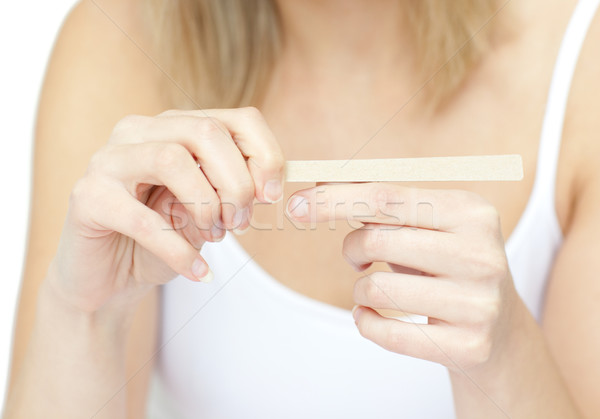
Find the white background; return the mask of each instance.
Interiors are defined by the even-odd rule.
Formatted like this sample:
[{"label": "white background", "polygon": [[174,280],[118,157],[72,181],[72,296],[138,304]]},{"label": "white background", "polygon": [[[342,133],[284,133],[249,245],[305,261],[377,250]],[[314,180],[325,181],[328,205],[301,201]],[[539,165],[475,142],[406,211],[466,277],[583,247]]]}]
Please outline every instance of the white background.
[{"label": "white background", "polygon": [[47,61],[55,38],[65,17],[76,0],[41,0],[27,1],[12,0],[3,2],[0,14],[0,130],[1,139],[0,160],[0,177],[2,184],[0,195],[0,263],[1,275],[0,292],[0,401],[4,399],[15,307],[22,270],[27,230],[29,205],[32,140],[37,101]]}]

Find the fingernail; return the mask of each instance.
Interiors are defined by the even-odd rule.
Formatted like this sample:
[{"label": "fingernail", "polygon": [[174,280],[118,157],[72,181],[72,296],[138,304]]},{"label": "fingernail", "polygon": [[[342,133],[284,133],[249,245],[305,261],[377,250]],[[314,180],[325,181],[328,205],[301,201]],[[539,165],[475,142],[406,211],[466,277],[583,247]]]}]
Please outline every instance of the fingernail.
[{"label": "fingernail", "polygon": [[308,215],[308,201],[303,197],[299,196],[295,196],[289,201],[287,209],[288,214],[296,218],[300,218],[304,217]]},{"label": "fingernail", "polygon": [[247,208],[243,208],[238,210],[234,213],[233,220],[232,219],[233,225],[233,229],[239,229],[242,224],[248,217],[248,210]]},{"label": "fingernail", "polygon": [[282,183],[278,180],[271,180],[265,183],[264,190],[264,195],[265,199],[271,203],[275,203],[279,201],[283,198],[283,193]]},{"label": "fingernail", "polygon": [[212,273],[209,268],[205,261],[197,257],[192,264],[192,273],[197,280],[204,282],[209,282],[213,279]]},{"label": "fingernail", "polygon": [[208,269],[208,272],[206,273],[204,277],[198,279],[202,282],[205,283],[210,283],[214,279],[214,275],[212,271],[213,270]]},{"label": "fingernail", "polygon": [[237,228],[233,229],[233,233],[239,236],[240,236],[244,234],[250,229],[250,225],[249,225],[242,229]]},{"label": "fingernail", "polygon": [[213,225],[210,230],[210,233],[213,241],[217,242],[221,241],[224,237],[225,230],[221,229],[217,225]]},{"label": "fingernail", "polygon": [[360,315],[360,310],[358,305],[355,305],[352,310],[352,315],[356,324],[358,321],[358,319]]}]

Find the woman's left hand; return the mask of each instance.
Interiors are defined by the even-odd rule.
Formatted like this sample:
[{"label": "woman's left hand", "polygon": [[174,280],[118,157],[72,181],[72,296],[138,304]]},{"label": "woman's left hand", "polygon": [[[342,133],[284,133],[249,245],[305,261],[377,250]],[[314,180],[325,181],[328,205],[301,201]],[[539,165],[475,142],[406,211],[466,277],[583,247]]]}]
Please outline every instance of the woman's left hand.
[{"label": "woman's left hand", "polygon": [[[436,190],[412,188],[382,183],[328,184],[295,193],[288,203],[288,214],[295,220],[303,222],[323,222],[335,219],[364,224],[346,236],[343,245],[343,256],[358,271],[366,270],[373,262],[387,262],[393,272],[373,272],[357,280],[354,290],[355,307],[354,316],[358,329],[363,336],[391,351],[443,364],[451,370],[462,371],[492,363],[510,341],[509,334],[518,321],[514,308],[525,307],[515,290],[509,270],[497,211],[488,201],[473,193],[456,190]],[[382,316],[375,309],[389,309],[428,317],[428,324],[418,324],[406,318],[402,320]]]}]

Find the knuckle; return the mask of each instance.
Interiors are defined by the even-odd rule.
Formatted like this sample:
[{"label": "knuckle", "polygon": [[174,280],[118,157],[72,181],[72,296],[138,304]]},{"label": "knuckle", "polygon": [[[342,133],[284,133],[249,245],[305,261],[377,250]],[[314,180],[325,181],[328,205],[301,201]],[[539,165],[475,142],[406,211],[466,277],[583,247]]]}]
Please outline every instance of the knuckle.
[{"label": "knuckle", "polygon": [[169,109],[157,115],[159,117],[167,117],[176,116],[181,114],[181,111],[179,110],[173,109]]},{"label": "knuckle", "polygon": [[381,308],[389,306],[389,301],[390,299],[386,291],[384,282],[381,279],[377,272],[376,272],[364,278],[364,296],[368,302],[370,306],[374,307]]},{"label": "knuckle", "polygon": [[371,228],[363,230],[361,243],[364,254],[369,258],[375,258],[378,256],[382,249],[384,249],[386,245],[386,236],[381,228],[374,226]]},{"label": "knuckle", "polygon": [[465,352],[467,355],[469,366],[475,366],[485,364],[490,359],[492,352],[492,340],[488,333],[475,333],[465,341]]},{"label": "knuckle", "polygon": [[482,197],[472,192],[466,192],[471,197],[465,202],[469,202],[467,211],[470,219],[480,228],[486,229],[482,233],[488,234],[491,232],[496,232],[500,230],[500,214],[494,205]]},{"label": "knuckle", "polygon": [[252,106],[247,106],[249,107],[244,107],[239,109],[241,113],[242,117],[243,117],[250,120],[257,121],[264,121],[263,115],[262,114],[256,107]]},{"label": "knuckle", "polygon": [[365,297],[371,306],[376,307],[381,307],[381,303],[383,299],[383,293],[380,287],[373,280],[369,278],[365,283],[364,287],[364,291]]},{"label": "knuckle", "polygon": [[500,231],[500,216],[498,210],[494,206],[490,204],[481,205],[479,211],[478,217],[482,224],[488,227],[489,230],[494,231]]},{"label": "knuckle", "polygon": [[489,202],[483,197],[475,192],[470,191],[462,189],[454,189],[449,191],[449,193],[456,194],[455,198],[462,202],[471,208],[476,207],[480,205],[489,204]]},{"label": "knuckle", "polygon": [[70,205],[72,207],[76,207],[80,205],[85,201],[86,194],[90,187],[88,178],[84,178],[78,179],[71,191],[69,199]]},{"label": "knuckle", "polygon": [[482,318],[484,318],[486,324],[491,325],[496,324],[501,315],[502,305],[500,298],[496,297],[488,299],[485,303]]},{"label": "knuckle", "polygon": [[88,164],[87,172],[90,174],[94,174],[100,172],[102,168],[106,167],[106,157],[107,151],[106,146],[97,152],[92,155]]},{"label": "knuckle", "polygon": [[261,165],[266,169],[279,171],[284,167],[285,161],[282,153],[278,151],[272,151],[274,152],[265,153],[261,158]]},{"label": "knuckle", "polygon": [[371,200],[377,209],[385,208],[385,207],[389,202],[394,200],[393,194],[390,189],[384,186],[378,185],[374,187],[371,193]]},{"label": "knuckle", "polygon": [[485,328],[495,324],[499,318],[502,308],[502,304],[499,292],[496,292],[484,297],[479,296],[471,299],[471,300],[468,304],[474,308],[472,317],[470,316],[471,321],[477,326]]},{"label": "knuckle", "polygon": [[[474,272],[476,272],[479,279],[484,281],[488,281],[494,283],[498,283],[506,276],[509,269],[507,260],[505,255],[498,250],[494,249],[483,249],[480,247],[479,253],[476,253],[474,259],[471,264]],[[486,245],[480,245],[483,247]]]},{"label": "knuckle", "polygon": [[402,335],[394,328],[391,322],[384,330],[385,335],[383,337],[384,347],[394,352],[403,353],[404,351],[405,340],[404,340]]},{"label": "knuckle", "polygon": [[139,129],[141,127],[148,121],[149,117],[138,115],[127,115],[117,122],[113,130],[113,135],[119,136],[119,135],[130,132],[130,131]]},{"label": "knuckle", "polygon": [[187,150],[181,145],[174,143],[164,143],[159,146],[155,156],[155,166],[159,172],[170,172],[180,167],[183,160],[190,156]]},{"label": "knuckle", "polygon": [[214,139],[217,136],[223,136],[227,131],[225,127],[221,122],[214,118],[208,117],[193,117],[191,123],[192,127],[191,127],[195,135],[200,140]]},{"label": "knuckle", "polygon": [[463,203],[470,207],[474,202],[479,202],[481,198],[475,193],[467,190],[461,189],[448,189],[445,196],[447,201],[451,202],[455,201]]},{"label": "knuckle", "polygon": [[155,227],[154,221],[150,217],[144,216],[139,217],[133,217],[129,220],[130,226],[131,231],[134,236],[144,236],[148,235],[152,233]]},{"label": "knuckle", "polygon": [[87,218],[92,217],[96,210],[98,203],[102,201],[99,198],[99,186],[94,177],[86,176],[77,181],[71,191],[69,198],[69,207],[71,212],[78,218],[86,217]]},{"label": "knuckle", "polygon": [[388,185],[376,185],[372,190],[369,198],[372,206],[371,210],[372,209],[376,215],[386,214],[389,206],[402,203],[402,199],[399,192],[393,188]]},{"label": "knuckle", "polygon": [[507,274],[509,271],[508,262],[505,254],[498,251],[494,252],[489,252],[489,257],[486,261],[485,265],[487,268],[487,279],[495,283],[499,283],[506,278]]},{"label": "knuckle", "polygon": [[117,157],[118,155],[118,149],[123,146],[110,144],[106,144],[90,157],[87,169],[86,174],[94,176],[96,175],[105,174],[110,176],[115,168],[115,164],[119,161]]}]

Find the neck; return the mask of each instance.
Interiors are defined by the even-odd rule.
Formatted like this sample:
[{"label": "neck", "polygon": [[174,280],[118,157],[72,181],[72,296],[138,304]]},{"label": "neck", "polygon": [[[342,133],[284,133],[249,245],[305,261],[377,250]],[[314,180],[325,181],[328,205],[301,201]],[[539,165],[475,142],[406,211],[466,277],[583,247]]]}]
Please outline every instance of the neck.
[{"label": "neck", "polygon": [[302,0],[276,0],[280,15],[282,27],[283,49],[284,54],[293,55],[302,66],[322,72],[330,71],[334,74],[353,72],[368,72],[375,75],[384,69],[393,70],[406,61],[408,46],[408,32],[405,23],[405,13],[402,0]]}]

